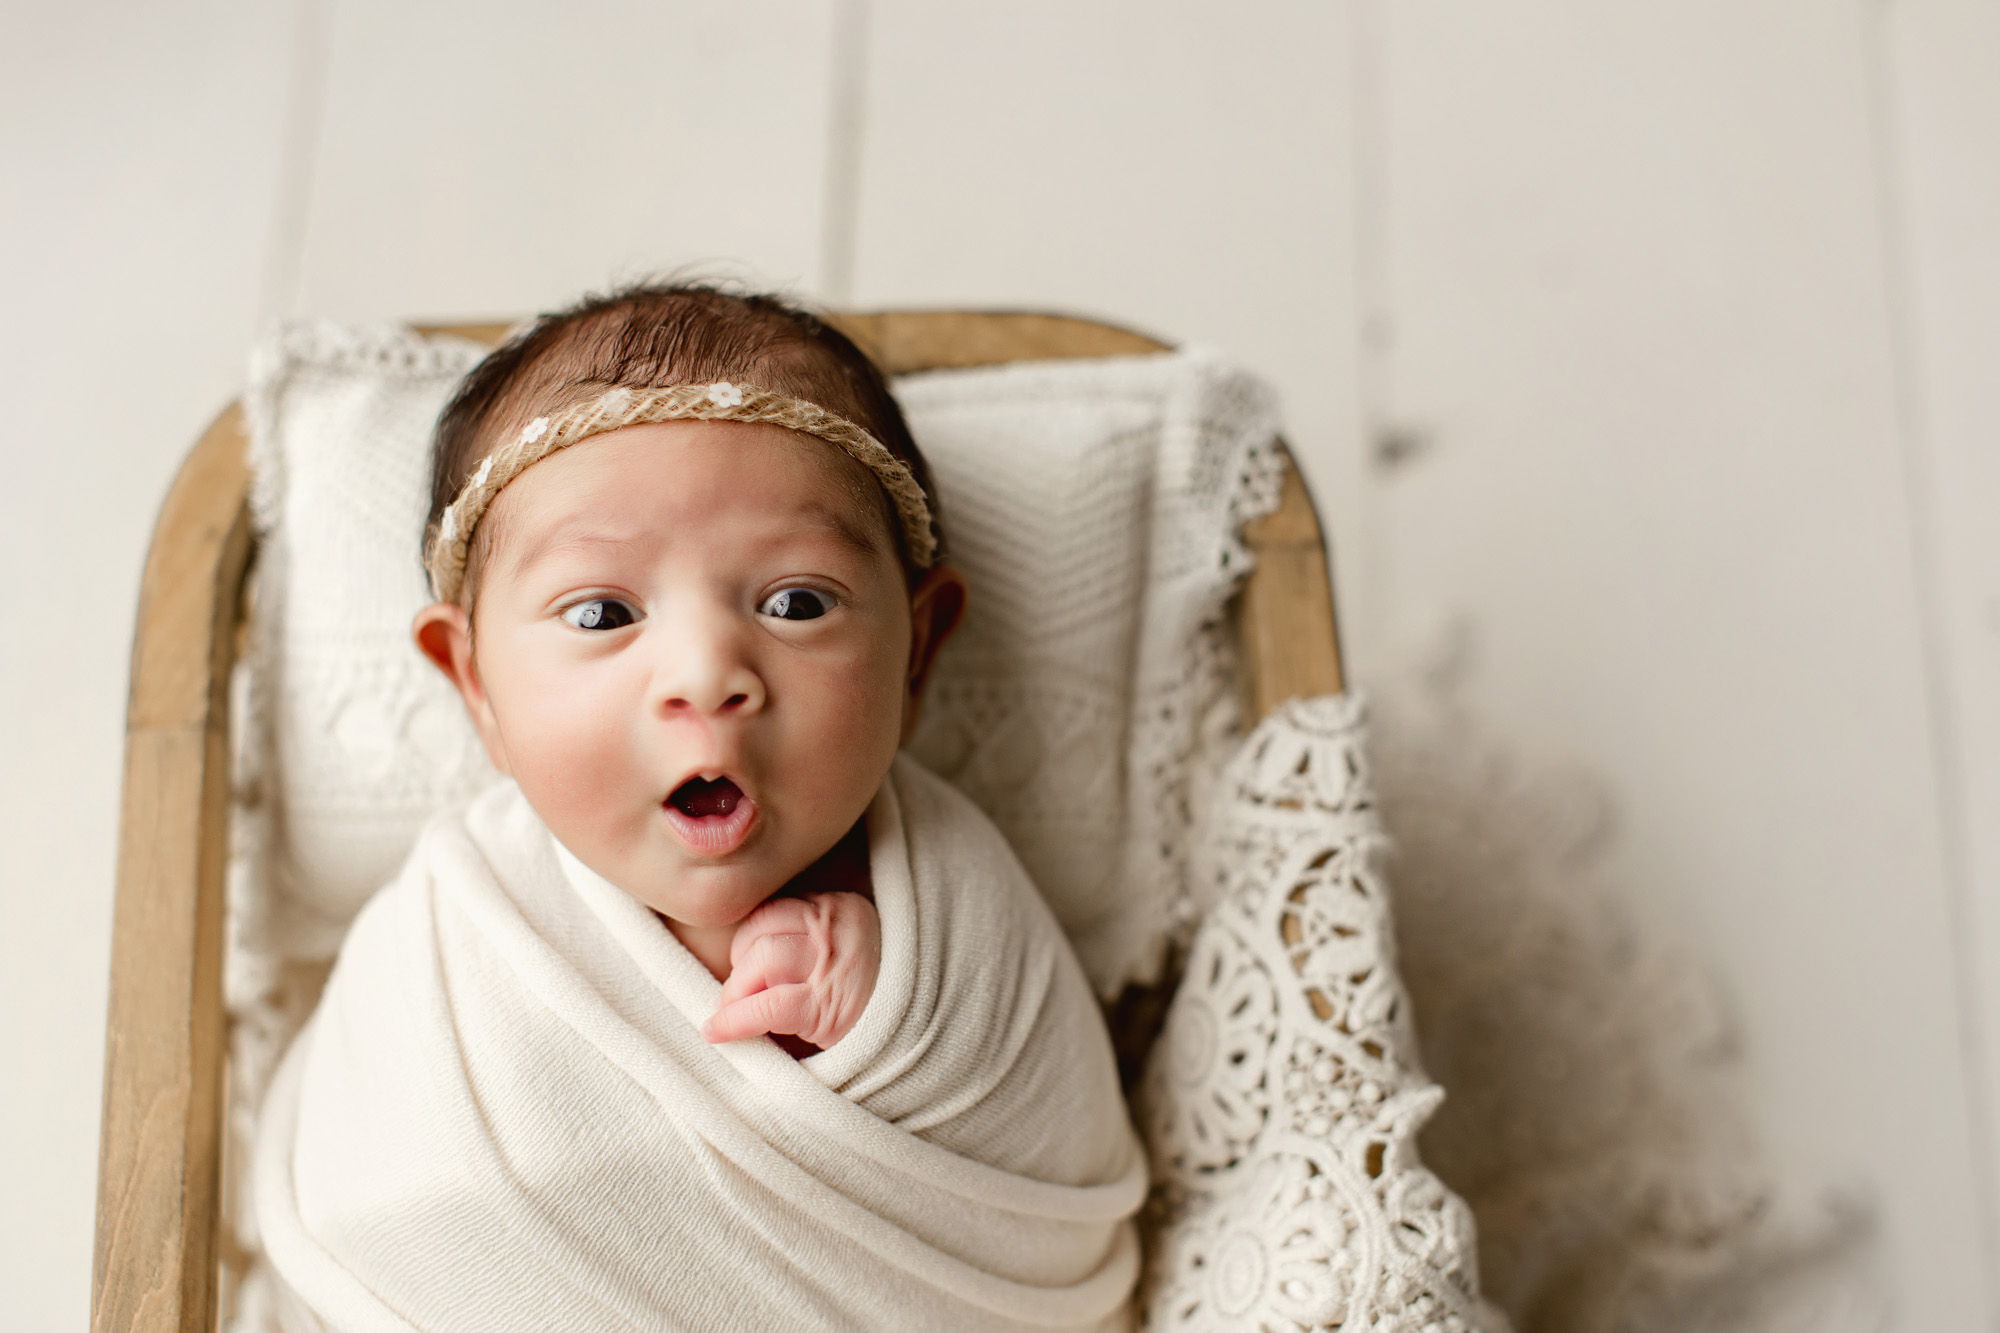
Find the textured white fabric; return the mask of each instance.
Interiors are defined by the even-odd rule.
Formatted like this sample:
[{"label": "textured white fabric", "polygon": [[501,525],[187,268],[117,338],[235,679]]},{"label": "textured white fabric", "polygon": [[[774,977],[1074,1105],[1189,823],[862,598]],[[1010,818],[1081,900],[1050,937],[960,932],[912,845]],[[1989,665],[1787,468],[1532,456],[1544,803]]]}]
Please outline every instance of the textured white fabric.
[{"label": "textured white fabric", "polygon": [[1206,351],[1138,358],[1034,363],[903,378],[895,388],[937,476],[949,551],[973,586],[966,622],[941,654],[911,750],[966,791],[1005,831],[1064,925],[1101,996],[1156,978],[1167,941],[1186,938],[1199,914],[1189,875],[1193,818],[1204,777],[1220,765],[1238,717],[1225,605],[1250,562],[1239,533],[1245,520],[1275,508],[1284,465],[1270,390]]},{"label": "textured white fabric", "polygon": [[1145,1193],[1145,1172],[1092,995],[1046,908],[997,831],[962,795],[903,756],[868,812],[871,869],[884,940],[880,979],[856,1029],[831,1049],[797,1063],[763,1037],[714,1048],[698,1036],[720,987],[646,909],[560,850],[510,782],[427,828],[401,876],[356,919],[322,1002],[274,1082],[258,1140],[255,1189],[266,1249],[294,1328],[445,1330],[1122,1327],[1139,1257],[1131,1219]]},{"label": "textured white fabric", "polygon": [[1464,1333],[1505,1328],[1505,1319],[1480,1300],[1472,1214],[1419,1160],[1415,1136],[1444,1096],[1421,1069],[1406,996],[1396,971],[1388,894],[1377,864],[1384,845],[1367,768],[1363,705],[1350,695],[1287,703],[1262,722],[1232,759],[1217,789],[1202,847],[1202,878],[1217,900],[1194,940],[1185,975],[1146,1070],[1141,1115],[1154,1172],[1152,1257],[1143,1303],[1151,1329],[1367,1329],[1390,1333]]},{"label": "textured white fabric", "polygon": [[458,339],[425,339],[402,327],[352,330],[325,323],[289,325],[254,352],[245,404],[251,428],[252,514],[259,536],[247,685],[238,734],[247,763],[241,810],[249,881],[232,898],[232,998],[245,1001],[270,986],[270,973],[284,958],[330,958],[360,903],[390,878],[431,815],[495,779],[453,687],[416,651],[409,632],[414,613],[429,601],[419,549],[429,500],[428,440],[436,415],[458,379],[487,349]]},{"label": "textured white fabric", "polygon": [[[1248,563],[1240,524],[1274,506],[1283,469],[1271,392],[1212,354],[1197,350],[1135,358],[1033,363],[904,377],[894,386],[935,475],[947,548],[973,587],[968,617],[937,663],[913,752],[968,793],[1003,828],[1065,927],[1100,995],[1156,976],[1168,939],[1191,932],[1197,911],[1188,882],[1190,812],[1235,720],[1224,606]],[[420,558],[430,427],[454,383],[485,349],[406,330],[290,324],[256,352],[247,401],[253,434],[253,512],[262,540],[242,734],[253,772],[244,793],[246,882],[235,896],[230,994],[241,1006],[271,988],[278,959],[330,957],[359,904],[392,874],[430,814],[493,780],[456,696],[410,643],[410,618],[428,599]]]}]

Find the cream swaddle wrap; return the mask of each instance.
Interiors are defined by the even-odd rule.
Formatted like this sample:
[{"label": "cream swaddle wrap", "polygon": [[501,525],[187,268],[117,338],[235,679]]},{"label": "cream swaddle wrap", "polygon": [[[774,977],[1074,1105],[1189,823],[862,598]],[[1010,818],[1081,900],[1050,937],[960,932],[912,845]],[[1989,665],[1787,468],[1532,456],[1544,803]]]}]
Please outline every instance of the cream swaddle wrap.
[{"label": "cream swaddle wrap", "polygon": [[960,793],[903,755],[866,815],[883,948],[879,981],[856,1028],[831,1049],[797,1062],[765,1038],[712,1047],[698,1035],[720,986],[649,911],[561,850],[510,782],[428,826],[399,877],[358,916],[317,1012],[286,1058],[263,1111],[254,1162],[256,1214],[286,1328],[360,1330],[690,1328],[1123,1328],[1139,1259],[1132,1221],[1147,1184],[1096,1003],[1060,930],[996,828]]}]

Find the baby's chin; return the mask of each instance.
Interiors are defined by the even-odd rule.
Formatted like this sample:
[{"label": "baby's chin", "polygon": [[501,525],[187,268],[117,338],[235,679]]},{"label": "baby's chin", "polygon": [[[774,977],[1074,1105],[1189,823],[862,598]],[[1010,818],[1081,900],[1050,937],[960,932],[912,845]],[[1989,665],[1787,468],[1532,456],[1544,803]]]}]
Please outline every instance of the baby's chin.
[{"label": "baby's chin", "polygon": [[748,848],[722,863],[680,855],[653,861],[624,875],[605,875],[614,885],[661,916],[681,924],[704,929],[734,926],[763,902],[780,892],[802,868],[759,854],[766,849]]},{"label": "baby's chin", "polygon": [[[673,823],[687,821],[688,812],[663,809],[642,828],[627,825],[616,830],[578,829],[557,831],[558,840],[593,870],[630,897],[668,920],[706,930],[734,925],[816,863],[852,825],[819,830],[799,830],[795,822],[769,818],[755,807],[747,832],[722,855],[704,855],[692,848]],[[720,813],[726,818],[741,818],[748,800]]]}]

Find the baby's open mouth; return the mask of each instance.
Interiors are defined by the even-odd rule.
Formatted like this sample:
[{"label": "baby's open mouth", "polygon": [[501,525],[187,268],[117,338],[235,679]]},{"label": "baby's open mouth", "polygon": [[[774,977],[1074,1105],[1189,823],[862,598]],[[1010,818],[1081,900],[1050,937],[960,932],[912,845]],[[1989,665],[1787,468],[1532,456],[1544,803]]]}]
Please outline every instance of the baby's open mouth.
[{"label": "baby's open mouth", "polygon": [[728,776],[705,779],[698,776],[689,778],[673,790],[662,806],[668,822],[689,850],[703,857],[725,856],[743,844],[757,815],[757,804]]},{"label": "baby's open mouth", "polygon": [[743,796],[740,788],[728,777],[724,776],[709,781],[695,776],[682,784],[667,798],[670,805],[691,818],[698,819],[729,816]]}]

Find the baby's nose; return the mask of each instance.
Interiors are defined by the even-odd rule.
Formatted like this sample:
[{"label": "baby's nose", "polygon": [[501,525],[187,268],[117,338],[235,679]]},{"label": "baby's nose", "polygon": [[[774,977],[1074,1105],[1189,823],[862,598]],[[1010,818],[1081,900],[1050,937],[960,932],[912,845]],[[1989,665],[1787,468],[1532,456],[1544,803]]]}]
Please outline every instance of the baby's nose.
[{"label": "baby's nose", "polygon": [[726,639],[704,642],[701,635],[691,635],[658,680],[658,706],[668,715],[730,716],[758,712],[767,699],[764,683],[755,668]]},{"label": "baby's nose", "polygon": [[[755,711],[762,703],[763,695],[761,684],[753,679],[743,683],[747,686],[727,693],[691,688],[668,696],[664,701],[664,707],[671,711],[692,711],[726,714],[734,712]],[[722,696],[714,702],[709,702],[718,694]]]}]

